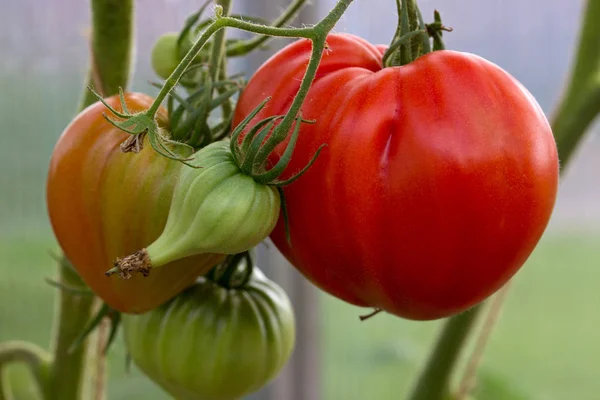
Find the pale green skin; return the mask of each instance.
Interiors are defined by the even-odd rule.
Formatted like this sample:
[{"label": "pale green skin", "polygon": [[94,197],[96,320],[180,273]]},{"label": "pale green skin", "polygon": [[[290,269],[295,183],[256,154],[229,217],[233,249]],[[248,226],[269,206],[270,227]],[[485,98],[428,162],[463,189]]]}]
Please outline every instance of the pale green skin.
[{"label": "pale green skin", "polygon": [[284,291],[255,268],[254,276],[245,288],[228,290],[202,278],[193,286],[157,309],[140,315],[123,314],[122,319],[123,334],[127,349],[136,365],[149,377],[178,400],[233,400],[258,390],[276,376],[291,356],[295,341],[295,322],[292,306]]},{"label": "pale green skin", "polygon": [[159,77],[166,79],[168,78],[178,65],[179,61],[179,56],[177,48],[177,42],[179,34],[174,32],[164,34],[158,38],[157,42],[154,45],[151,54],[151,63],[153,68]]},{"label": "pale green skin", "polygon": [[249,250],[267,238],[274,228],[279,217],[281,202],[280,196],[276,188],[255,182],[253,178],[242,173],[235,163],[227,139],[207,146],[196,153],[191,163],[202,168],[183,167],[174,194],[165,229],[159,238],[147,248],[153,267],[159,267],[177,259],[193,255],[205,253],[236,254]]}]

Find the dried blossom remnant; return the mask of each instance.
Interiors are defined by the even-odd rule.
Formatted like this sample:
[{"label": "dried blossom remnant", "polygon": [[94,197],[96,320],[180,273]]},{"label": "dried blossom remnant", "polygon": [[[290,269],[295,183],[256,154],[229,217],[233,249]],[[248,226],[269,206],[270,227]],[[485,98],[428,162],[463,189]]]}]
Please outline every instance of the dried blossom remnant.
[{"label": "dried blossom remnant", "polygon": [[130,152],[139,153],[143,148],[144,137],[146,136],[146,132],[136,135],[132,135],[125,140],[120,146],[121,151],[124,153]]},{"label": "dried blossom remnant", "polygon": [[117,258],[113,264],[113,268],[106,272],[106,276],[110,276],[118,272],[121,279],[128,280],[135,274],[140,273],[145,277],[149,276],[152,265],[146,249],[145,248],[128,256],[121,258]]}]

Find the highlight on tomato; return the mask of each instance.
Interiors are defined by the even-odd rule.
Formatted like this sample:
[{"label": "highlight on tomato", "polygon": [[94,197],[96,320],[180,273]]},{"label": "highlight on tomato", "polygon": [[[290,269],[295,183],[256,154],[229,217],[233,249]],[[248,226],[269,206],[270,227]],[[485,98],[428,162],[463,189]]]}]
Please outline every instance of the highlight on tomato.
[{"label": "highlight on tomato", "polygon": [[288,298],[283,290],[258,270],[247,255],[239,254],[228,258],[226,263],[219,267],[174,298],[158,308],[140,315],[124,315],[122,322],[124,340],[128,351],[136,365],[149,377],[177,399],[191,399],[234,400],[259,390],[278,374],[291,356],[295,340],[295,326],[293,310]]},{"label": "highlight on tomato", "polygon": [[[223,260],[224,256],[210,253],[181,259],[147,277],[136,276],[127,281],[104,275],[115,259],[131,253],[152,243],[164,229],[182,163],[161,156],[148,145],[143,147],[139,153],[123,153],[119,146],[130,136],[112,125],[104,118],[105,106],[98,102],[84,110],[72,121],[59,138],[52,155],[47,183],[47,205],[51,224],[59,244],[87,285],[113,309],[127,313],[139,313],[155,308],[195,282],[197,277],[204,274]],[[131,112],[148,109],[154,100],[150,96],[137,93],[125,93],[125,101]],[[156,117],[162,129],[168,129],[167,111],[161,108]],[[118,95],[104,100],[112,107],[121,110]]]},{"label": "highlight on tomato", "polygon": [[[299,179],[282,189],[287,209],[291,244],[287,240],[282,216],[271,236],[276,246],[299,271],[324,291],[355,305],[377,308],[408,319],[427,320],[454,315],[480,302],[504,285],[524,264],[544,232],[554,206],[557,193],[559,167],[556,146],[550,126],[535,99],[513,76],[489,61],[469,53],[446,50],[432,51],[403,66],[383,67],[383,49],[351,34],[331,34],[315,79],[301,110],[303,118],[317,122],[301,126],[294,153],[282,179],[303,167],[323,144],[327,145],[310,169]],[[299,40],[282,49],[259,68],[241,95],[234,116],[234,127],[267,96],[273,98],[252,120],[285,114],[298,90],[311,52],[310,40]],[[273,164],[280,159],[286,145],[280,144],[270,159]]]}]

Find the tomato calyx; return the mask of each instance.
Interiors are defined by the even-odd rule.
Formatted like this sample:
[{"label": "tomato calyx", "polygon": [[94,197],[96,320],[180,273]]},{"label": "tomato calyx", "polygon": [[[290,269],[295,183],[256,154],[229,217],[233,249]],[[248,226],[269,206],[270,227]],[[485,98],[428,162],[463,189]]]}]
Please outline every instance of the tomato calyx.
[{"label": "tomato calyx", "polygon": [[[418,58],[430,52],[445,49],[442,37],[444,31],[451,32],[452,28],[447,27],[442,24],[440,13],[436,10],[434,12],[434,22],[429,24],[425,24],[421,13],[415,0],[397,0],[398,14],[399,18],[396,32],[390,45],[383,57],[382,62],[385,67],[400,66],[409,64]],[[433,39],[433,50],[430,40]]]},{"label": "tomato calyx", "polygon": [[326,145],[322,144],[317,150],[307,165],[297,173],[285,180],[279,179],[290,162],[299,135],[301,123],[315,124],[315,120],[305,120],[299,114],[295,119],[295,125],[286,148],[278,162],[273,167],[268,168],[268,160],[277,145],[287,139],[289,133],[274,124],[286,116],[271,116],[256,123],[245,135],[240,142],[240,135],[248,126],[249,122],[262,110],[270,99],[270,97],[262,101],[232,132],[231,151],[242,173],[252,177],[257,183],[278,187],[286,186],[300,177],[314,162],[321,151]]},{"label": "tomato calyx", "polygon": [[122,88],[119,90],[120,104],[122,111],[117,110],[105,101],[104,97],[96,93],[91,87],[87,87],[104,105],[117,119],[111,118],[104,114],[105,119],[114,126],[131,135],[131,136],[120,145],[123,152],[131,152],[138,153],[142,150],[145,137],[147,136],[151,145],[157,152],[163,156],[183,163],[192,167],[194,166],[188,162],[192,159],[188,156],[194,151],[193,147],[181,142],[175,141],[170,139],[167,132],[159,126],[156,116],[158,105],[142,112],[132,113],[128,109]]}]

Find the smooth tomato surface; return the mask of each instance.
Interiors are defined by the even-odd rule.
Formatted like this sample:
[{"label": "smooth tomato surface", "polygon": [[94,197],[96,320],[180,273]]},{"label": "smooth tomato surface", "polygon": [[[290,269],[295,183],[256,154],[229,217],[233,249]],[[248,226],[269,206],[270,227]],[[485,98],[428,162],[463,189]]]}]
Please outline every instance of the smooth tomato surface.
[{"label": "smooth tomato surface", "polygon": [[[356,305],[376,307],[405,318],[424,320],[448,316],[470,308],[500,288],[523,265],[545,230],[556,200],[559,168],[555,143],[548,121],[530,93],[509,74],[487,60],[471,54],[452,51],[434,51],[403,67],[381,68],[382,49],[350,34],[329,35],[328,45],[314,83],[302,108],[302,118],[317,120],[314,125],[304,124],[285,178],[305,166],[321,144],[328,145],[305,175],[284,189],[289,215],[292,246],[286,244],[282,218],[271,237],[280,251],[312,282],[331,294]],[[289,45],[266,62],[251,79],[238,104],[233,124],[237,124],[267,96],[274,97],[254,121],[287,111],[297,91],[310,55],[310,41],[302,40]],[[283,150],[283,143],[272,157],[275,162]]]},{"label": "smooth tomato surface", "polygon": [[[51,223],[58,242],[87,285],[114,309],[128,313],[140,313],[156,307],[193,283],[197,276],[205,273],[223,257],[211,254],[187,258],[154,270],[146,278],[140,275],[125,281],[116,276],[107,277],[103,274],[110,268],[116,257],[123,257],[149,245],[159,236],[165,225],[174,187],[181,164],[160,156],[147,144],[140,153],[122,153],[119,146],[129,136],[105,121],[102,114],[108,111],[99,101],[81,112],[65,130],[59,139],[52,155],[47,184],[47,205]],[[126,102],[131,112],[147,109],[154,100],[144,94],[126,94]],[[113,107],[120,110],[118,96],[106,100]],[[161,109],[157,118],[166,125],[166,112]]]}]

